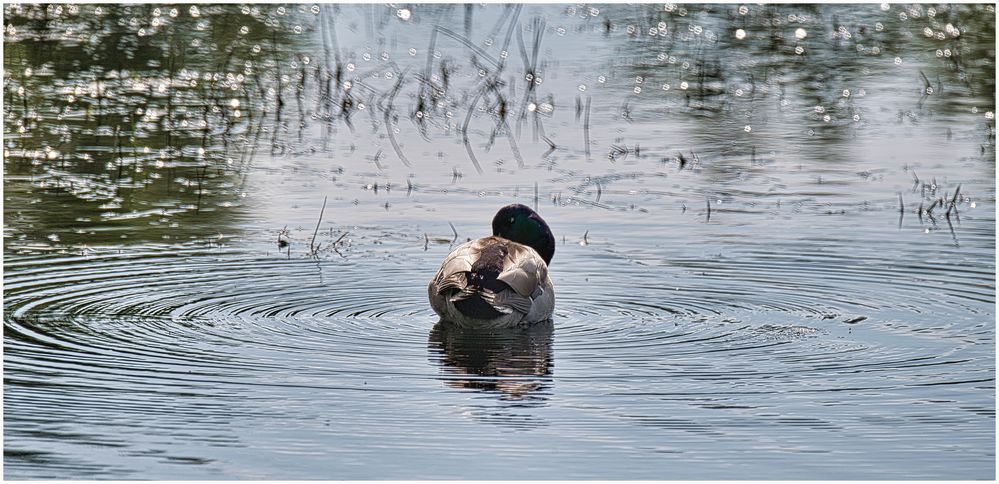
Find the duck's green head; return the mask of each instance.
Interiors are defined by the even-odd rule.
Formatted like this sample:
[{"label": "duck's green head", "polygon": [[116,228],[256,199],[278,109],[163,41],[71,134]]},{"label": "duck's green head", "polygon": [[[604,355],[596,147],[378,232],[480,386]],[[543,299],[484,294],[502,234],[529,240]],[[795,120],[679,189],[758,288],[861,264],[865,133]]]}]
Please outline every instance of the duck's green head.
[{"label": "duck's green head", "polygon": [[521,204],[511,204],[500,209],[492,221],[493,235],[502,237],[506,239],[532,247],[542,257],[546,264],[550,264],[555,248],[555,239],[548,225],[533,209]]}]

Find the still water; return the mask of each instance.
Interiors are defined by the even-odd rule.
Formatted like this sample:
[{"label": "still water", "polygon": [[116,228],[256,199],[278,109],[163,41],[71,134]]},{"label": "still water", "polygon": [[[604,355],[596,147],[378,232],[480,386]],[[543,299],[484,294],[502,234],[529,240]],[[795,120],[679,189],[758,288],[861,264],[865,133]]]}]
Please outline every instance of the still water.
[{"label": "still water", "polygon": [[[995,14],[993,5],[198,5],[4,5],[4,478],[307,478],[988,479],[995,477]],[[482,334],[439,325],[426,300],[426,283],[453,245],[486,234],[495,209],[512,201],[536,206],[559,240],[550,272],[558,295],[554,321],[527,329]]]}]

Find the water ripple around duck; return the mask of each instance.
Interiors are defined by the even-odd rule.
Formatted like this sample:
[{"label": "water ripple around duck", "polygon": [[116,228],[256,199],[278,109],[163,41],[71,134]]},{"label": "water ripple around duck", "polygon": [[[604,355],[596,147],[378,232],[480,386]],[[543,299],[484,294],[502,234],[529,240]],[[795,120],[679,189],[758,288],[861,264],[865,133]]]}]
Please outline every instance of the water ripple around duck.
[{"label": "water ripple around duck", "polygon": [[[694,452],[706,435],[738,442],[754,430],[776,426],[801,437],[811,432],[874,432],[870,418],[898,425],[973,426],[981,406],[965,403],[970,412],[948,407],[931,422],[923,415],[894,416],[873,408],[860,419],[841,414],[838,405],[892,394],[907,401],[918,389],[993,385],[988,365],[973,364],[993,335],[981,320],[995,300],[984,271],[948,258],[887,265],[872,252],[858,254],[847,263],[824,252],[794,254],[748,248],[731,257],[664,258],[655,264],[630,264],[641,252],[606,246],[563,246],[552,274],[558,291],[554,324],[499,334],[479,334],[438,325],[426,302],[425,281],[448,247],[424,252],[415,246],[394,248],[412,264],[396,265],[372,261],[380,253],[360,251],[345,259],[292,258],[231,250],[163,246],[78,256],[57,255],[17,257],[7,261],[5,276],[5,342],[6,404],[23,418],[9,425],[10,436],[48,443],[59,430],[51,416],[73,410],[86,431],[46,458],[58,465],[87,462],[74,444],[135,448],[137,437],[120,437],[101,429],[109,411],[118,416],[117,429],[154,429],[194,445],[243,447],[240,432],[220,432],[218,426],[235,418],[246,426],[276,418],[293,423],[299,431],[318,432],[305,421],[350,421],[350,432],[397,428],[396,438],[424,435],[436,420],[460,418],[518,431],[559,428],[560,435],[599,441],[628,427],[677,432],[678,452]],[[952,319],[928,324],[922,288],[932,287]],[[460,441],[476,437],[459,431],[451,440],[432,440],[438,450],[460,452]],[[808,407],[816,401],[833,405],[834,416],[818,419]],[[392,411],[366,413],[364,402],[373,398]],[[663,405],[683,405],[674,418],[660,415]],[[806,450],[806,437],[784,443]],[[404,409],[424,408],[422,421]],[[117,476],[111,466],[93,475]],[[191,456],[173,451],[168,462]],[[707,418],[706,412],[724,412],[723,418]],[[61,398],[49,398],[58,386]]]}]

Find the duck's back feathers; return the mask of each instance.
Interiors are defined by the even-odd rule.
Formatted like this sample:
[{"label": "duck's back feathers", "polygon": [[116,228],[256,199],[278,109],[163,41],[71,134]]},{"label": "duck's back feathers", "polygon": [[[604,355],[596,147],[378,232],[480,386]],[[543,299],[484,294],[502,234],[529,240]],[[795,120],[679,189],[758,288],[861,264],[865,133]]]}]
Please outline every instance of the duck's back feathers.
[{"label": "duck's back feathers", "polygon": [[442,318],[463,326],[502,327],[541,321],[550,318],[554,305],[554,293],[547,271],[547,265],[538,253],[530,247],[500,237],[492,236],[467,242],[454,249],[446,258],[437,274],[429,285],[428,290],[432,307]]}]

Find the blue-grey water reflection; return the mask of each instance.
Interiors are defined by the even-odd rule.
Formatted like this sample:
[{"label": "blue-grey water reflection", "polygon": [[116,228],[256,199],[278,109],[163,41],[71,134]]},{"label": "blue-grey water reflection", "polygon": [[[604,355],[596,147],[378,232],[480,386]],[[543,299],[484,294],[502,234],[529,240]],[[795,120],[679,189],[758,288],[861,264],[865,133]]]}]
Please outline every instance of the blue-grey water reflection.
[{"label": "blue-grey water reflection", "polygon": [[[791,479],[986,479],[995,477],[995,14],[993,5],[748,5],[731,4],[551,5],[218,5],[4,4],[4,478],[134,478]],[[495,209],[514,200],[537,207],[559,239],[550,272],[559,296],[553,323],[486,334],[439,325],[426,300],[426,283],[453,245],[486,234]]]}]

